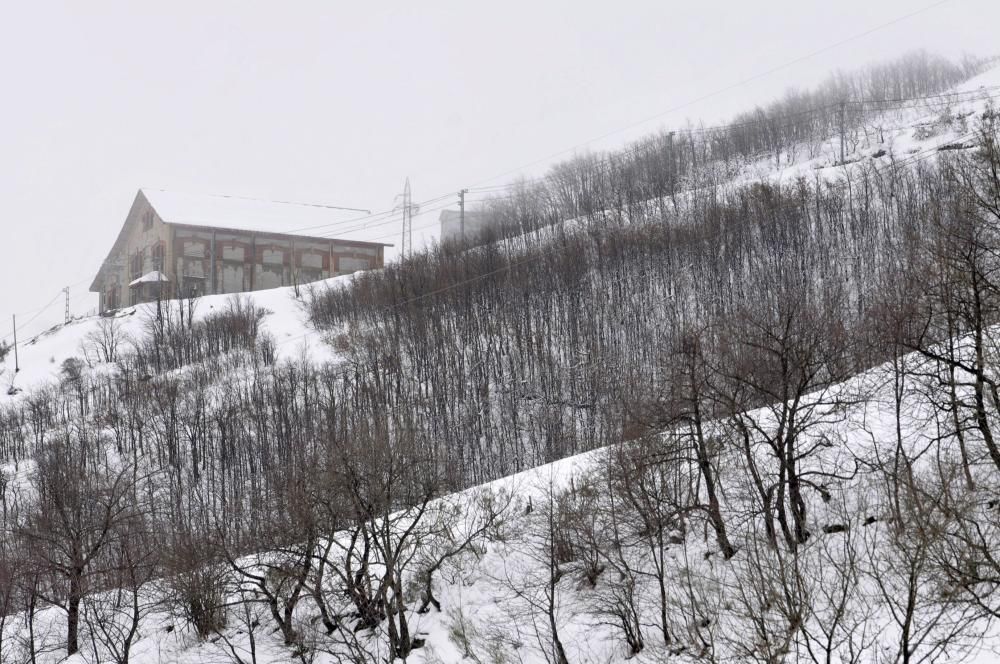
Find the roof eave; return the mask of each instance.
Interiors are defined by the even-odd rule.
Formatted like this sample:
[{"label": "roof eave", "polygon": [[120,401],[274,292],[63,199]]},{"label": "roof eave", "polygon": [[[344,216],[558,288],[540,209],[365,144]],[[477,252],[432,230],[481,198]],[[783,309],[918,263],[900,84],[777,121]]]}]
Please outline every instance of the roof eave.
[{"label": "roof eave", "polygon": [[272,236],[297,240],[304,240],[318,242],[341,242],[370,247],[393,247],[393,244],[348,239],[344,238],[305,235],[293,233],[286,233],[274,231],[265,231],[222,227],[205,224],[186,222],[164,221],[164,225],[213,231],[219,233],[242,233],[260,236]]}]

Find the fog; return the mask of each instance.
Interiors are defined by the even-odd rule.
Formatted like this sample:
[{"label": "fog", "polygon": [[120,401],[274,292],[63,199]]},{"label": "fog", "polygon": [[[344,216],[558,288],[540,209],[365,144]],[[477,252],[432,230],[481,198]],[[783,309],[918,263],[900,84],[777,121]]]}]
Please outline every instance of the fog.
[{"label": "fog", "polygon": [[[120,228],[137,189],[142,186],[387,210],[409,176],[415,201],[429,200],[474,184],[502,184],[520,173],[533,174],[572,152],[612,147],[647,132],[697,119],[713,122],[780,94],[789,86],[810,86],[832,70],[857,67],[920,47],[948,55],[992,52],[1000,9],[994,0],[789,2],[716,2],[530,2],[486,3],[195,2],[160,4],[121,2],[40,2],[8,4],[0,31],[0,76],[4,83],[0,120],[0,230],[6,259],[0,265],[0,337],[10,332],[10,314],[17,312],[29,335],[63,318],[61,288],[71,286],[71,308],[77,315],[97,306],[87,289]],[[413,221],[418,244],[434,239],[439,202]],[[396,242],[396,224],[381,224],[354,237]]]}]

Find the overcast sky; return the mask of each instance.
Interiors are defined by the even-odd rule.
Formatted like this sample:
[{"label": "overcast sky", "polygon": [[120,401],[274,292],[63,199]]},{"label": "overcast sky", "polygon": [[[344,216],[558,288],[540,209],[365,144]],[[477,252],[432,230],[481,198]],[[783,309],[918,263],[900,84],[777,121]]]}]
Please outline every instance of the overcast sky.
[{"label": "overcast sky", "polygon": [[[0,337],[9,333],[11,312],[24,321],[70,284],[75,314],[97,306],[86,290],[116,236],[139,186],[324,203],[387,210],[409,175],[417,202],[473,184],[502,184],[519,172],[536,174],[556,154],[615,146],[642,133],[699,119],[715,121],[780,94],[789,86],[807,87],[834,69],[856,67],[921,47],[948,55],[997,52],[998,0],[952,0],[784,68],[786,64],[933,4],[935,0],[786,0],[767,2],[649,0],[645,2],[544,1],[298,2],[50,2],[6,2],[0,32],[0,235],[4,252],[0,267]],[[32,323],[25,336],[62,319],[61,299]],[[397,223],[369,228],[368,239],[396,242]],[[688,102],[778,67],[777,71],[693,105]],[[415,230],[436,225],[435,212],[415,219]]]}]

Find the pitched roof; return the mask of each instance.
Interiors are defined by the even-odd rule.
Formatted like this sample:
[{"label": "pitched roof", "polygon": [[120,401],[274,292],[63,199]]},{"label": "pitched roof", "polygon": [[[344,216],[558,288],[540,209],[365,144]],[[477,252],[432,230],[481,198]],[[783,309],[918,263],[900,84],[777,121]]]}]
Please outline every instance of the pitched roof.
[{"label": "pitched roof", "polygon": [[130,219],[136,222],[138,213],[150,206],[164,223],[207,227],[264,233],[294,235],[313,238],[336,239],[364,244],[388,246],[392,245],[367,238],[379,230],[365,229],[364,215],[358,211],[338,209],[329,205],[268,201],[220,195],[197,195],[142,187],[137,193],[124,224],[92,283],[89,290],[97,291],[111,260],[126,240]]},{"label": "pitched roof", "polygon": [[233,196],[191,194],[143,187],[140,191],[165,223],[206,226],[236,230],[277,233],[307,236],[335,236],[343,239],[366,240],[359,233],[364,224],[359,218],[365,213],[319,204],[267,201]]}]

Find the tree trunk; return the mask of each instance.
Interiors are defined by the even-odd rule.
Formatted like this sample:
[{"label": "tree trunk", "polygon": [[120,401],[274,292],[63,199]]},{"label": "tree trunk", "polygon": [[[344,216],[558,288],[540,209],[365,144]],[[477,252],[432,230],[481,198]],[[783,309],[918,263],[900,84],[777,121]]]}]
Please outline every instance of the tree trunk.
[{"label": "tree trunk", "polygon": [[72,655],[79,651],[79,620],[80,614],[79,610],[82,597],[82,570],[75,569],[71,571],[69,580],[70,586],[67,601],[67,655]]},{"label": "tree trunk", "polygon": [[721,507],[716,491],[715,480],[707,445],[702,430],[700,414],[697,404],[695,405],[696,452],[698,465],[706,485],[709,517],[716,535],[717,542],[726,560],[731,559],[735,554],[735,549],[728,539],[725,523],[721,514]]}]

